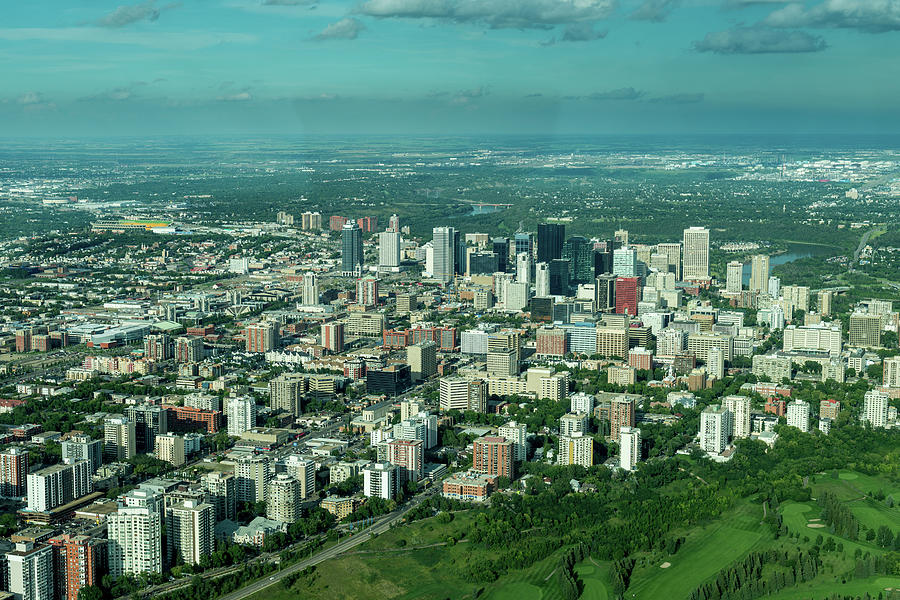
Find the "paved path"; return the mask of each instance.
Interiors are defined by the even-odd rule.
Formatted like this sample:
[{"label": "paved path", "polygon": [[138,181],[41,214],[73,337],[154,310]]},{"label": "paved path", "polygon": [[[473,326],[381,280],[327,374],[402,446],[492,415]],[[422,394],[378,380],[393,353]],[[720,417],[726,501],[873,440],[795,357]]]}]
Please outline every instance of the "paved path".
[{"label": "paved path", "polygon": [[251,583],[244,587],[220,598],[219,600],[242,600],[272,585],[279,583],[285,576],[299,572],[306,568],[336,557],[355,547],[364,543],[376,535],[386,531],[407,513],[433,494],[439,487],[434,486],[405,506],[377,520],[375,524],[367,530],[342,541],[335,545],[285,568],[272,575]]}]

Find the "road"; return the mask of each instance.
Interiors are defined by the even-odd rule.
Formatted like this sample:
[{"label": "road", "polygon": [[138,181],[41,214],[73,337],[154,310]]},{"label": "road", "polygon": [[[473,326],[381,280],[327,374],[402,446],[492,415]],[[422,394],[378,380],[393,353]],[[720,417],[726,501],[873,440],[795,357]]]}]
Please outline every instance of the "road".
[{"label": "road", "polygon": [[874,229],[868,229],[863,235],[861,239],[857,248],[854,253],[853,259],[850,264],[850,270],[852,270],[853,265],[857,262],[861,253],[868,241],[868,240],[874,231]]},{"label": "road", "polygon": [[220,598],[219,600],[242,600],[270,586],[278,583],[286,576],[301,571],[309,566],[313,566],[337,556],[371,539],[373,535],[385,532],[395,523],[399,521],[407,513],[433,494],[440,487],[436,484],[431,488],[412,500],[406,505],[383,517],[367,530],[307,558],[287,567],[272,575],[251,583],[244,587]]}]

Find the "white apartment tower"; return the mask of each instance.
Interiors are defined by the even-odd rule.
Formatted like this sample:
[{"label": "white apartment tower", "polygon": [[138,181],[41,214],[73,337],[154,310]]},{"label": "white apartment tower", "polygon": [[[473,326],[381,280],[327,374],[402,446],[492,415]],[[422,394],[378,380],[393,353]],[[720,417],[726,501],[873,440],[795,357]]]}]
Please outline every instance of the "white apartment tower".
[{"label": "white apartment tower", "polygon": [[620,468],[629,471],[634,470],[641,457],[641,432],[639,428],[623,427],[620,430]]},{"label": "white apartment tower", "polygon": [[709,278],[709,230],[702,227],[691,227],[683,231],[683,279],[688,280],[704,280]]}]

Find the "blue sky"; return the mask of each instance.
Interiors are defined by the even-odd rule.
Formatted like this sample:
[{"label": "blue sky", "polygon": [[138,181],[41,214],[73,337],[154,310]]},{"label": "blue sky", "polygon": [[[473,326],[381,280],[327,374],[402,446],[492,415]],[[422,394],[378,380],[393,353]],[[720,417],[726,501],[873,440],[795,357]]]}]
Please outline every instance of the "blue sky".
[{"label": "blue sky", "polygon": [[426,0],[148,0],[128,4],[98,0],[38,0],[5,3],[0,28],[0,130],[6,135],[135,135],[185,133],[734,133],[747,132],[900,133],[900,0]]}]

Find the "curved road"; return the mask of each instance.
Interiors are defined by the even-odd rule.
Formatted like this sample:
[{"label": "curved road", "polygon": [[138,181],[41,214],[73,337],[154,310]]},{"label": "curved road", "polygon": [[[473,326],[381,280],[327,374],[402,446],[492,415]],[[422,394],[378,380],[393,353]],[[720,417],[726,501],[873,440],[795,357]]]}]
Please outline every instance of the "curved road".
[{"label": "curved road", "polygon": [[399,521],[404,515],[440,489],[439,483],[435,483],[432,487],[422,494],[410,501],[410,503],[376,521],[372,527],[314,555],[289,566],[269,576],[265,577],[220,598],[219,600],[242,600],[270,586],[278,583],[286,576],[297,572],[335,557],[371,539],[373,535],[385,532],[395,523]]}]

